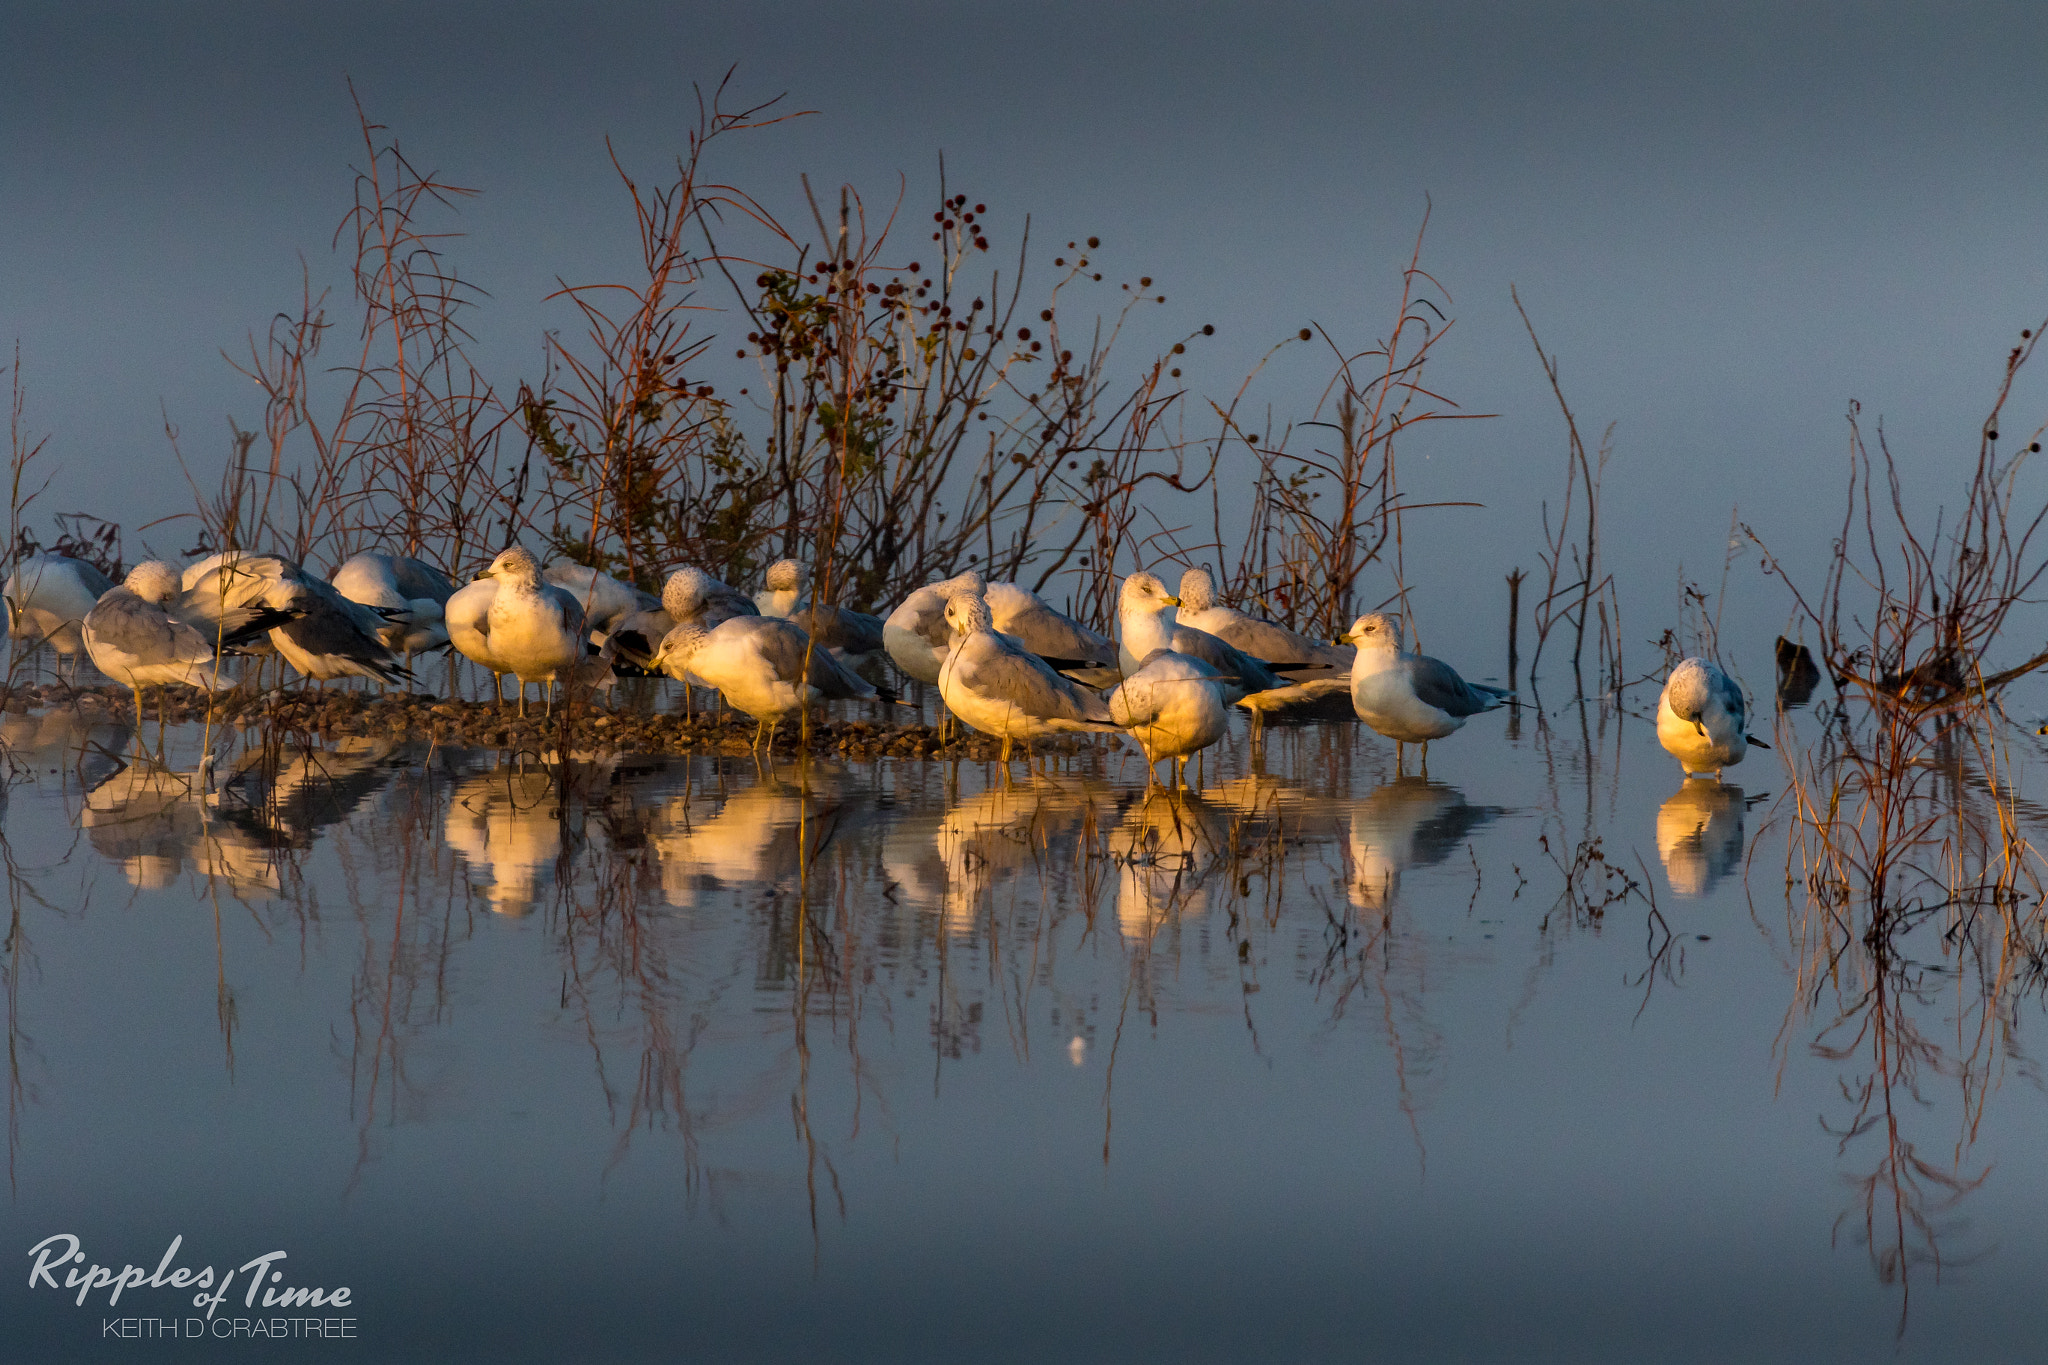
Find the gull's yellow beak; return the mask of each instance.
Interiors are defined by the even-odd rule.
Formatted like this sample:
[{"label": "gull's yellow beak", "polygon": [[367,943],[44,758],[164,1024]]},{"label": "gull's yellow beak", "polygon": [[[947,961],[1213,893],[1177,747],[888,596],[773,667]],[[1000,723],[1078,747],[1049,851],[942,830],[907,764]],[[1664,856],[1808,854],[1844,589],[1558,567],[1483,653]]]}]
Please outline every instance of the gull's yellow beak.
[{"label": "gull's yellow beak", "polygon": [[1163,600],[1168,604],[1178,607],[1182,605],[1181,598],[1174,596],[1166,596]]}]

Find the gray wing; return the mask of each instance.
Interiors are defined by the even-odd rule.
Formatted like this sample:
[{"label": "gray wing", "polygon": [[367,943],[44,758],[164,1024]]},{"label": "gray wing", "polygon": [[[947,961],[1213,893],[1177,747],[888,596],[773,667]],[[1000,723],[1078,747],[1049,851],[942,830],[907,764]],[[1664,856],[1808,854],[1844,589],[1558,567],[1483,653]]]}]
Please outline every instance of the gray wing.
[{"label": "gray wing", "polygon": [[1735,721],[1739,729],[1747,726],[1747,703],[1740,686],[1724,671],[1715,669],[1714,684],[1724,709]]},{"label": "gray wing", "polygon": [[1348,668],[1352,661],[1349,653],[1281,626],[1239,613],[1221,627],[1209,631],[1228,644],[1278,670],[1323,667]]},{"label": "gray wing", "polygon": [[304,614],[275,629],[305,654],[344,659],[369,669],[388,684],[411,676],[398,662],[396,656],[377,638],[374,629],[366,630],[354,614],[340,609],[321,595],[308,593],[298,599]]},{"label": "gray wing", "polygon": [[703,613],[707,625],[735,617],[760,615],[752,597],[719,580],[712,579],[706,594]]},{"label": "gray wing", "polygon": [[809,633],[811,637],[827,648],[858,655],[873,654],[883,649],[883,621],[878,617],[830,605],[821,606],[807,603],[802,605],[787,619]]},{"label": "gray wing", "polygon": [[120,652],[139,665],[159,664],[208,658],[213,654],[209,643],[196,629],[174,619],[134,594],[123,589],[104,596],[84,621],[95,641]]},{"label": "gray wing", "polygon": [[411,557],[393,556],[393,569],[396,586],[401,595],[408,600],[430,599],[444,604],[455,590],[455,586],[446,574],[429,564]]},{"label": "gray wing", "polygon": [[1402,661],[1413,691],[1421,701],[1455,717],[1467,717],[1494,708],[1505,694],[1497,689],[1482,689],[1468,683],[1449,665],[1429,656],[1407,655]]},{"label": "gray wing", "polygon": [[1246,692],[1259,692],[1288,685],[1287,680],[1282,678],[1262,661],[1207,632],[1176,625],[1172,640],[1173,651],[1192,656],[1210,665],[1227,678],[1235,679],[1238,686]]},{"label": "gray wing", "polygon": [[1019,589],[1028,599],[994,623],[999,630],[1017,639],[1032,653],[1046,659],[1079,664],[1115,665],[1118,656],[1115,645],[1109,640],[1054,609],[1035,596]]},{"label": "gray wing", "polygon": [[815,643],[800,626],[786,619],[756,616],[749,618],[734,618],[719,628],[730,633],[736,627],[752,639],[754,647],[780,678],[792,681],[801,677],[827,698],[868,700],[877,696],[874,688],[844,667],[822,643]]},{"label": "gray wing", "polygon": [[1103,699],[1054,672],[1042,659],[1011,646],[996,636],[977,633],[963,646],[956,646],[955,677],[961,685],[982,696],[1009,701],[1027,715],[1039,718],[1115,723]]},{"label": "gray wing", "polygon": [[566,633],[579,638],[585,637],[589,631],[581,598],[571,590],[553,585],[544,585],[544,593],[556,606],[563,629]]}]

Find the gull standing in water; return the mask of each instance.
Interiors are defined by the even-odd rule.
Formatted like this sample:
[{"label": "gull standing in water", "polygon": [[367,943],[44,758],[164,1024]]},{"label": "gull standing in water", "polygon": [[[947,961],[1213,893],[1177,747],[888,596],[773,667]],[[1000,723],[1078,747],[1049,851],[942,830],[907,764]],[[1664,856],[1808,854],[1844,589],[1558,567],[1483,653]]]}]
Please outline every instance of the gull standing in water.
[{"label": "gull standing in water", "polygon": [[[619,656],[644,674],[659,675],[653,659],[665,637],[679,624],[692,624],[708,630],[733,617],[759,615],[751,598],[698,568],[684,565],[668,574],[657,609],[633,613],[620,621],[611,634]],[[686,701],[691,684],[685,680]]]},{"label": "gull standing in water", "polygon": [[1352,701],[1359,717],[1380,734],[1397,741],[1397,773],[1401,766],[1405,743],[1422,743],[1423,776],[1427,777],[1427,742],[1456,732],[1469,717],[1500,706],[1513,693],[1493,686],[1469,683],[1448,665],[1432,657],[1404,652],[1402,623],[1384,612],[1358,617],[1345,639],[1357,647],[1351,678]]},{"label": "gull standing in water", "polygon": [[60,654],[75,657],[83,646],[82,623],[99,599],[114,587],[110,579],[91,563],[64,556],[41,554],[20,561],[3,587],[8,635],[21,641],[46,641]]},{"label": "gull standing in water", "polygon": [[1742,690],[1722,669],[1705,659],[1691,656],[1674,667],[1658,700],[1656,728],[1660,744],[1679,760],[1687,778],[1710,775],[1719,778],[1722,768],[1742,762],[1749,745],[1768,750],[1769,746],[1746,734],[1747,708]]},{"label": "gull standing in water", "polygon": [[526,715],[526,685],[531,682],[541,683],[547,700],[547,714],[552,715],[552,682],[572,683],[585,658],[588,635],[583,608],[570,590],[544,582],[538,560],[526,549],[515,546],[500,553],[480,576],[494,579],[497,585],[485,618],[489,653],[520,680],[520,716]]},{"label": "gull standing in water", "polygon": [[1217,671],[1228,701],[1235,704],[1248,695],[1289,686],[1288,680],[1279,676],[1265,662],[1204,631],[1180,624],[1176,618],[1180,599],[1169,594],[1161,580],[1149,572],[1136,572],[1125,579],[1119,597],[1119,662],[1126,676],[1137,674],[1141,660],[1160,648],[1201,659]]},{"label": "gull standing in water", "polygon": [[942,700],[969,727],[1001,738],[1001,760],[1007,769],[1013,741],[1062,733],[1113,732],[1121,729],[1100,697],[1054,671],[1046,662],[995,632],[986,600],[977,595],[960,595],[948,602],[945,615],[955,634],[939,683]]},{"label": "gull standing in water", "polygon": [[1172,762],[1176,787],[1184,785],[1187,757],[1221,739],[1228,731],[1229,710],[1216,669],[1199,659],[1160,648],[1147,656],[1138,669],[1107,697],[1109,715],[1138,741],[1148,760],[1147,787],[1153,786],[1154,765],[1163,758]]},{"label": "gull standing in water", "polygon": [[734,616],[709,629],[688,621],[674,627],[660,645],[652,663],[678,681],[698,680],[718,690],[729,704],[757,719],[756,748],[765,740],[772,745],[773,731],[784,717],[817,702],[836,699],[875,700],[882,694],[808,637],[800,627],[774,616]]},{"label": "gull standing in water", "polygon": [[104,675],[135,692],[138,744],[142,722],[141,689],[146,685],[183,684],[212,691],[227,686],[215,667],[221,654],[240,652],[235,647],[289,619],[287,612],[261,605],[228,609],[207,633],[171,609],[183,597],[177,568],[154,560],[135,566],[121,585],[104,594],[82,621],[81,636],[92,662]]}]

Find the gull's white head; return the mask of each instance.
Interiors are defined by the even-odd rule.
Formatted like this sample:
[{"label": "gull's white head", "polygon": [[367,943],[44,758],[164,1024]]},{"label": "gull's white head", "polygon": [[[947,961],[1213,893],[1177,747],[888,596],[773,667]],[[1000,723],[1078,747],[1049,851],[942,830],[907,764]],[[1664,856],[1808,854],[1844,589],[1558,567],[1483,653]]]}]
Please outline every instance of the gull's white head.
[{"label": "gull's white head", "polygon": [[1182,604],[1180,599],[1168,593],[1163,582],[1154,574],[1141,571],[1128,576],[1123,583],[1120,591],[1119,614],[1132,613],[1147,615],[1172,612]]},{"label": "gull's white head", "polygon": [[680,678],[687,670],[691,660],[710,633],[694,622],[684,621],[671,629],[657,648],[649,666],[652,671],[666,671],[673,677]]},{"label": "gull's white head", "polygon": [[1180,606],[1185,610],[1192,612],[1206,611],[1219,605],[1213,578],[1206,568],[1197,567],[1186,570],[1181,578],[1179,586]]},{"label": "gull's white head", "polygon": [[1399,617],[1383,613],[1371,613],[1358,618],[1342,639],[1362,650],[1385,650],[1398,653],[1403,647],[1404,631]]},{"label": "gull's white head", "polygon": [[783,559],[770,565],[765,574],[765,586],[768,590],[778,592],[794,592],[800,589],[804,566],[797,559]]},{"label": "gull's white head", "polygon": [[478,578],[491,577],[505,584],[518,583],[537,588],[541,581],[541,567],[535,556],[522,547],[514,546],[501,552]]},{"label": "gull's white head", "polygon": [[986,600],[980,595],[963,593],[950,598],[946,608],[946,620],[956,637],[981,631],[993,631],[992,619]]},{"label": "gull's white head", "polygon": [[159,561],[147,561],[137,565],[127,574],[123,585],[138,596],[156,605],[163,605],[177,596],[183,590],[180,571],[170,564]]}]

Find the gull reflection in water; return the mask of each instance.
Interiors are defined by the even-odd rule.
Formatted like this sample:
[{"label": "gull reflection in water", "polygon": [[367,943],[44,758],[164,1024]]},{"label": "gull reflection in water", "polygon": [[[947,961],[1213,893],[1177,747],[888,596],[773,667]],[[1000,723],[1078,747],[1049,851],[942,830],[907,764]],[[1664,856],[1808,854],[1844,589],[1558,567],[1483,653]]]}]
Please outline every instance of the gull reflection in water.
[{"label": "gull reflection in water", "polygon": [[1124,937],[1135,942],[1149,941],[1171,915],[1200,915],[1208,906],[1207,875],[1228,845],[1229,817],[1197,795],[1154,790],[1132,806],[1107,838],[1108,851],[1119,867],[1117,920]]},{"label": "gull reflection in water", "polygon": [[38,714],[6,714],[0,717],[0,746],[12,762],[41,776],[77,773],[89,787],[96,784],[120,767],[134,731],[123,711],[111,715],[103,709],[84,710],[67,706],[53,706]]},{"label": "gull reflection in water", "polygon": [[542,766],[507,766],[466,778],[452,792],[444,838],[472,869],[490,876],[486,894],[493,912],[522,917],[533,909],[563,850],[564,834],[555,775]]},{"label": "gull reflection in water", "polygon": [[1498,807],[1471,805],[1459,789],[1415,776],[1402,776],[1377,788],[1364,799],[1352,803],[1349,827],[1349,900],[1359,909],[1386,910],[1398,895],[1401,875],[1406,869],[1439,865],[1464,846],[1472,831],[1501,813]]},{"label": "gull reflection in water", "polygon": [[1738,869],[1744,849],[1744,800],[1742,788],[1715,781],[1691,778],[1659,808],[1656,829],[1657,846],[1674,893],[1685,898],[1706,895],[1720,880]]},{"label": "gull reflection in water", "polygon": [[994,787],[955,803],[940,822],[933,838],[945,872],[941,909],[945,927],[954,934],[967,934],[980,925],[983,897],[1026,867],[1073,865],[1072,851],[1099,789],[1070,777],[1037,776],[1027,782]]},{"label": "gull reflection in water", "polygon": [[803,864],[799,834],[813,850],[818,846],[825,821],[840,804],[841,769],[813,762],[779,767],[757,784],[731,793],[707,816],[705,795],[680,794],[670,798],[649,822],[647,837],[659,856],[665,901],[672,906],[687,907],[701,891],[781,884],[798,874]]}]

